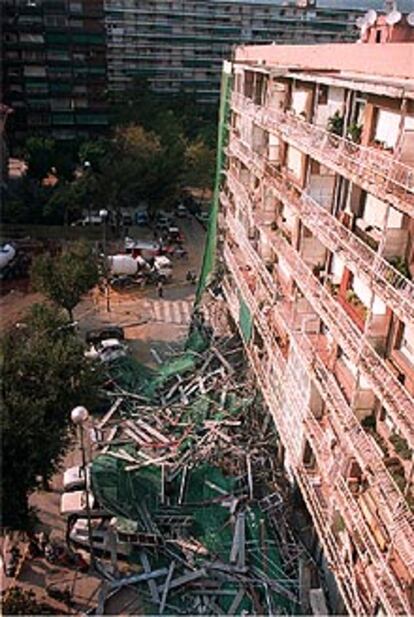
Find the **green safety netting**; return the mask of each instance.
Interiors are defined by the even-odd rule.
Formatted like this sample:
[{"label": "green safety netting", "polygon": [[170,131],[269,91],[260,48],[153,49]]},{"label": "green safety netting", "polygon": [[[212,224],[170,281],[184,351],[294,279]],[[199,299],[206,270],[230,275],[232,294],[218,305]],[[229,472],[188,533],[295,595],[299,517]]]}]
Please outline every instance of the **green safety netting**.
[{"label": "green safety netting", "polygon": [[239,323],[241,332],[244,339],[247,344],[249,342],[252,334],[253,323],[252,316],[248,307],[244,301],[241,295],[239,297]]},{"label": "green safety netting", "polygon": [[219,207],[219,197],[221,185],[224,162],[224,149],[227,143],[228,135],[228,121],[230,106],[229,104],[230,98],[232,74],[226,71],[226,63],[222,72],[218,133],[215,180],[212,205],[208,225],[203,261],[196,294],[195,306],[200,302],[203,292],[209,280],[209,276],[213,270],[215,261],[217,240],[217,223]]}]

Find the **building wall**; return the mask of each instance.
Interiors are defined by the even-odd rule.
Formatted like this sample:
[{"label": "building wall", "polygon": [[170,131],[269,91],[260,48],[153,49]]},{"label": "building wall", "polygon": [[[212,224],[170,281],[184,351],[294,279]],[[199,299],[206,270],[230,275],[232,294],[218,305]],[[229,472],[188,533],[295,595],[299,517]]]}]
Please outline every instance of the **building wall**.
[{"label": "building wall", "polygon": [[297,43],[310,42],[347,41],[356,39],[355,17],[362,11],[353,11],[293,6],[271,3],[258,3],[247,0],[230,1],[200,0],[105,0],[105,10],[108,41],[108,65],[110,89],[114,92],[123,92],[135,77],[148,77],[152,86],[158,91],[168,93],[181,90],[196,91],[198,100],[206,102],[217,102],[221,67],[223,59],[230,57],[233,44],[257,42]]},{"label": "building wall", "polygon": [[5,0],[2,5],[3,15],[3,32],[2,43],[4,63],[3,79],[4,101],[15,110],[9,127],[14,143],[18,143],[26,138],[28,134],[41,132],[63,140],[92,135],[105,129],[108,123],[106,97],[106,51],[102,0],[38,0],[29,4],[22,0]]},{"label": "building wall", "polygon": [[[329,48],[340,72],[336,78],[309,70],[309,46],[290,51],[295,60],[291,71],[282,48],[254,63],[262,48],[236,50],[230,126],[227,169],[221,196],[224,277],[223,288],[236,323],[239,317],[229,301],[241,297],[253,314],[253,336],[245,348],[286,450],[286,465],[302,492],[348,611],[354,614],[400,614],[414,611],[414,492],[414,366],[413,361],[414,285],[411,279],[414,207],[412,180],[414,169],[399,163],[400,145],[411,130],[414,111],[402,94],[414,81],[414,66],[404,69],[407,80],[394,77],[394,97],[388,88],[389,81],[377,70],[374,87],[371,73],[364,79],[362,64],[355,82],[352,62],[347,80],[347,62],[358,48],[351,46],[339,63],[342,46]],[[267,148],[257,148],[253,126],[278,139],[279,160],[270,160]],[[365,47],[365,59],[370,66],[369,54],[388,75],[394,68],[387,63],[388,48]],[[343,118],[343,137],[329,132],[329,120],[337,110]],[[355,121],[364,127],[362,144],[345,138]],[[324,57],[326,47],[314,51]]]}]

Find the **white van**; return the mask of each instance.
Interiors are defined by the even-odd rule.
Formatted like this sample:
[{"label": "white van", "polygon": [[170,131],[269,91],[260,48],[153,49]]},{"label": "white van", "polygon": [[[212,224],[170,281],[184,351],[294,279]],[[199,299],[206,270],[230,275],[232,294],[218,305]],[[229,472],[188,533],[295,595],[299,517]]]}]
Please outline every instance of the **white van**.
[{"label": "white van", "polygon": [[93,517],[102,517],[108,513],[101,507],[100,507],[92,493],[85,490],[77,490],[79,491],[66,492],[61,495],[60,512],[62,516],[70,516],[74,515],[83,516],[87,516],[87,496],[89,496],[88,503],[89,501],[90,515]]},{"label": "white van", "polygon": [[[65,491],[80,490],[85,489],[86,484],[85,479],[85,475],[83,467],[80,465],[67,468],[63,475],[63,487]],[[87,465],[86,472],[86,480],[89,486],[90,478],[90,465]]]}]

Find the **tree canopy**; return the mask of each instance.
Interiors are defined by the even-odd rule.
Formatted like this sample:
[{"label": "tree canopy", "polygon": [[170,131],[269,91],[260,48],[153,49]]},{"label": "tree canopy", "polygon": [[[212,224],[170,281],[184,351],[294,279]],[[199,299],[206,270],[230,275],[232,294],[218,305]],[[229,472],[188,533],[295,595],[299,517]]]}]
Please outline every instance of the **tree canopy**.
[{"label": "tree canopy", "polygon": [[34,261],[31,272],[32,281],[35,288],[60,307],[65,309],[68,313],[70,320],[73,321],[73,310],[84,294],[88,292],[99,281],[99,271],[97,258],[87,244],[79,242],[71,245],[59,255],[53,257],[48,254],[39,255]]},{"label": "tree canopy", "polygon": [[[112,211],[135,206],[142,200],[147,201],[152,209],[173,205],[183,187],[210,188],[212,183],[216,134],[217,106],[200,104],[190,92],[180,92],[167,97],[150,89],[146,80],[139,79],[135,81],[121,99],[112,103],[112,132],[106,136],[74,143],[57,142],[47,137],[33,136],[26,139],[25,156],[28,166],[27,182],[21,182],[18,189],[12,188],[5,201],[4,222],[63,224],[75,221],[83,211],[104,207]],[[42,187],[42,181],[52,169],[58,181],[55,186]]]},{"label": "tree canopy", "polygon": [[82,344],[59,309],[46,305],[34,305],[24,318],[23,322],[4,335],[0,341],[3,411],[1,418],[1,427],[3,442],[3,469],[8,471],[2,474],[2,490],[3,526],[18,528],[27,523],[28,509],[28,495],[38,486],[39,476],[47,480],[53,474],[71,438],[69,413],[74,406],[81,404],[91,407],[95,404],[97,377],[91,363],[84,358]]}]

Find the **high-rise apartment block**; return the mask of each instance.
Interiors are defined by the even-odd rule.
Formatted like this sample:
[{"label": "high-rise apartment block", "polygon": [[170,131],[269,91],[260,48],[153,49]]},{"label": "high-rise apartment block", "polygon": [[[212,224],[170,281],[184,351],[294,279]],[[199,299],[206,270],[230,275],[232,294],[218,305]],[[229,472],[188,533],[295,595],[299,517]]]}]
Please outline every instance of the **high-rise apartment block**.
[{"label": "high-rise apartment block", "polygon": [[232,48],[236,44],[246,44],[254,42],[283,44],[290,43],[320,43],[332,41],[350,41],[358,37],[354,19],[363,11],[326,7],[320,8],[308,0],[290,3],[244,0],[104,0],[108,47],[108,77],[110,90],[115,93],[125,91],[137,77],[148,78],[152,88],[163,93],[175,93],[181,90],[194,92],[198,100],[204,102],[216,102],[219,94],[220,71],[223,59],[230,57]]},{"label": "high-rise apartment block", "polygon": [[222,110],[228,108],[228,122],[223,124],[222,135],[228,132],[218,218],[224,293],[232,316],[239,327],[258,385],[273,417],[283,446],[285,467],[299,487],[348,611],[357,615],[406,615],[414,613],[414,282],[414,81],[413,44],[393,42],[401,39],[402,27],[411,41],[414,30],[404,16],[398,29],[383,18],[373,30],[375,17],[362,27],[364,40],[391,40],[390,44],[344,44],[317,46],[257,46],[236,48],[233,62],[224,66]]},{"label": "high-rise apartment block", "polygon": [[2,0],[3,101],[14,110],[9,120],[12,142],[19,142],[29,135],[40,132],[62,140],[88,136],[105,129],[108,123],[106,99],[106,47],[102,0]]}]

